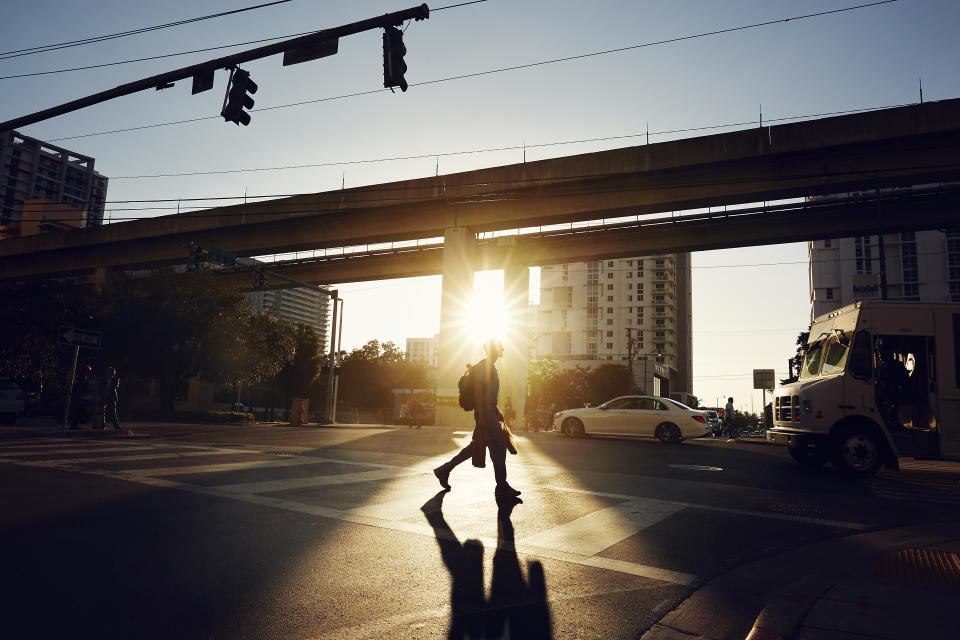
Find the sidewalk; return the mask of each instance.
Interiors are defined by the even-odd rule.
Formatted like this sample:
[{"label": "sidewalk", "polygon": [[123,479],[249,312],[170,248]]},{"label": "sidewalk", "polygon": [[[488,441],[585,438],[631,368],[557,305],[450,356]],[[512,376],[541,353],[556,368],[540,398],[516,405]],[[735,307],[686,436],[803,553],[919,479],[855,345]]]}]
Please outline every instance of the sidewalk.
[{"label": "sidewalk", "polygon": [[811,544],[788,553],[747,563],[706,583],[664,617],[642,636],[642,640],[830,640],[864,640],[870,638],[887,640],[956,639],[955,617],[960,605],[960,522],[919,525],[862,533]]}]

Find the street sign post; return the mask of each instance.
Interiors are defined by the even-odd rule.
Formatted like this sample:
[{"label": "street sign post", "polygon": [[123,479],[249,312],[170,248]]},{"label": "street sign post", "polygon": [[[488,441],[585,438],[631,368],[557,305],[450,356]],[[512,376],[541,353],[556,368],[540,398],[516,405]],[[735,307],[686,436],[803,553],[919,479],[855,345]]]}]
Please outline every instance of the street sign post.
[{"label": "street sign post", "polygon": [[66,429],[69,415],[73,389],[76,379],[76,371],[80,347],[100,350],[102,343],[102,332],[95,331],[66,326],[61,326],[58,335],[58,343],[74,346],[74,354],[72,368],[70,375],[70,381],[67,391],[62,424],[63,429]]},{"label": "street sign post", "polygon": [[753,369],[753,388],[762,390],[762,404],[761,411],[764,416],[764,424],[766,424],[766,397],[765,399],[766,390],[773,390],[775,387],[775,369]]}]

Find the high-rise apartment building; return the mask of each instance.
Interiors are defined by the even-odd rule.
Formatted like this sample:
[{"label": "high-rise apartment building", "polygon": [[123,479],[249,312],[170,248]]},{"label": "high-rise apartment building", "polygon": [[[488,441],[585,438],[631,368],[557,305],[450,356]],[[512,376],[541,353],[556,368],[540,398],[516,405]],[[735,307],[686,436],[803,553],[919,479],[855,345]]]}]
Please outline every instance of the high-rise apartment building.
[{"label": "high-rise apartment building", "polygon": [[321,352],[325,353],[329,347],[330,297],[316,290],[304,287],[250,292],[245,294],[254,310],[267,313],[293,325],[303,323],[313,328],[320,342]]},{"label": "high-rise apartment building", "polygon": [[924,231],[883,234],[882,238],[876,234],[845,238],[821,240],[808,243],[809,268],[810,319],[859,300],[883,298],[883,279],[886,286],[886,298],[890,300],[928,302],[960,302],[960,228],[941,231]]},{"label": "high-rise apartment building", "polygon": [[534,319],[534,357],[554,356],[568,366],[579,365],[589,367],[610,362],[632,366],[636,384],[646,393],[666,396],[673,392],[692,393],[692,303],[690,253],[669,254],[545,266],[541,267],[540,300]]},{"label": "high-rise apartment building", "polygon": [[108,179],[94,170],[94,159],[42,141],[11,131],[0,134],[0,225],[10,225],[20,223],[25,201],[41,199],[63,204],[84,213],[84,226],[102,225],[108,183]]},{"label": "high-rise apartment building", "polygon": [[435,334],[432,338],[406,338],[406,347],[405,360],[412,362],[424,362],[428,367],[435,368],[439,368],[439,335]]}]

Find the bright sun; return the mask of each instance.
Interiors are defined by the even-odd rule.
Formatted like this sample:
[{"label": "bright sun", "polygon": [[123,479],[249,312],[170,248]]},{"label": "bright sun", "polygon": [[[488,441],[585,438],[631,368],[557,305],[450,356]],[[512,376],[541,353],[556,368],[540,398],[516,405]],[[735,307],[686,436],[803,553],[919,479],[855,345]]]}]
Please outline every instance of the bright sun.
[{"label": "bright sun", "polygon": [[475,273],[474,293],[470,308],[470,335],[477,343],[481,343],[490,338],[504,340],[506,329],[506,314],[504,300],[503,271],[484,271]]}]

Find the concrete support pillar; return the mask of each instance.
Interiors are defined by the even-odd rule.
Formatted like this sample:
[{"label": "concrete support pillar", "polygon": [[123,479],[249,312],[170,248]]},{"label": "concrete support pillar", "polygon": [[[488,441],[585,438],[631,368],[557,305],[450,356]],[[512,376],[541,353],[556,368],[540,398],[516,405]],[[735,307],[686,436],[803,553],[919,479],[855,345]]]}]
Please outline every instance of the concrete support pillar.
[{"label": "concrete support pillar", "polygon": [[518,259],[512,252],[504,267],[504,283],[505,333],[503,337],[504,355],[501,361],[500,374],[501,384],[499,398],[501,408],[506,415],[508,406],[515,415],[511,422],[511,428],[520,429],[524,424],[524,410],[526,394],[527,365],[529,357],[530,338],[529,315],[529,267]]},{"label": "concrete support pillar", "polygon": [[474,290],[474,257],[476,241],[474,234],[466,227],[447,228],[444,233],[443,266],[441,290],[441,312],[439,340],[439,365],[436,392],[436,424],[459,427],[473,427],[473,413],[462,410],[458,403],[458,381],[465,371],[465,364],[482,359],[482,352],[476,338],[470,334],[469,312]]}]

